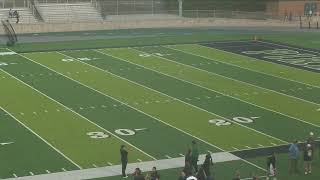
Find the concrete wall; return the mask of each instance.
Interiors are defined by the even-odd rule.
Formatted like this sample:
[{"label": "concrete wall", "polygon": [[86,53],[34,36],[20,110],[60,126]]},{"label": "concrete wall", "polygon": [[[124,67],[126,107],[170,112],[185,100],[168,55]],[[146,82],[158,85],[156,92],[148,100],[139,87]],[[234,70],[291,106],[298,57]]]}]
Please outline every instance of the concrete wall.
[{"label": "concrete wall", "polygon": [[[66,23],[58,23],[52,24],[48,23],[28,24],[12,24],[17,34],[32,33],[55,32],[85,31],[96,30],[122,29],[150,28],[163,28],[186,27],[298,27],[298,22],[285,23],[279,20],[258,20],[236,19],[232,19],[214,18],[216,19],[206,18],[197,19],[189,18],[180,18],[182,19],[162,20],[128,21],[121,22],[103,21],[102,22],[72,23],[64,24]],[[0,28],[0,34],[4,34],[3,28]]]}]

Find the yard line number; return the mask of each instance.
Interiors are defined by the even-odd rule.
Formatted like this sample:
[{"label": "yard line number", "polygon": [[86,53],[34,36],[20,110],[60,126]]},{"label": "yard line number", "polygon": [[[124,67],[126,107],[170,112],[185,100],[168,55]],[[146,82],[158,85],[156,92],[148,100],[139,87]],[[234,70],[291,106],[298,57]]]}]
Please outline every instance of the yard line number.
[{"label": "yard line number", "polygon": [[[145,128],[141,128],[143,129],[116,129],[114,132],[119,135],[122,136],[134,136],[138,131],[142,131],[147,129]],[[95,139],[103,139],[111,137],[112,136],[104,132],[88,132],[87,134],[90,138]]]},{"label": "yard line number", "polygon": [[75,61],[75,59],[79,60],[80,61],[90,61],[100,59],[98,58],[91,58],[85,57],[81,57],[79,58],[74,58],[76,59],[69,58],[65,58],[61,60],[64,62],[71,62]]},{"label": "yard line number", "polygon": [[145,57],[145,58],[153,56],[158,56],[162,57],[166,56],[170,56],[172,54],[168,54],[156,53],[143,53],[138,55],[141,57]]},{"label": "yard line number", "polygon": [[[232,120],[238,123],[245,124],[247,124],[254,123],[254,119],[260,118],[258,117],[249,117],[251,118],[243,117],[235,117],[233,118],[232,119]],[[213,119],[208,121],[210,122],[208,123],[216,125],[217,126],[229,126],[233,124],[233,122],[223,119]]]}]

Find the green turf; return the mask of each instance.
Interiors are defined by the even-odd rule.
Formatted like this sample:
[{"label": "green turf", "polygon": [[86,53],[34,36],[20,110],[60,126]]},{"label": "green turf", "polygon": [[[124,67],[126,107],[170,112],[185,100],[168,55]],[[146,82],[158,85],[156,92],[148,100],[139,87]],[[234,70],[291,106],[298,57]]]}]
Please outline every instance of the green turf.
[{"label": "green turf", "polygon": [[[256,35],[260,38],[277,42],[281,42],[309,48],[319,49],[320,38],[318,32],[299,31],[273,30],[272,31],[263,29],[238,29],[230,28],[232,29],[206,28],[189,28],[185,29],[177,28],[171,29],[145,29],[123,30],[113,30],[90,32],[99,35],[96,39],[84,40],[53,42],[20,43],[11,48],[17,52],[43,51],[69,49],[82,49],[108,47],[119,47],[153,45],[192,43],[207,41],[240,40],[247,40],[252,39]],[[89,36],[84,32],[64,32],[62,33],[49,33],[39,34],[33,38],[35,39],[52,34],[56,36],[72,35],[77,36]],[[108,35],[106,39],[101,38],[102,35]]]},{"label": "green turf", "polygon": [[[187,149],[194,135],[209,143],[200,142],[200,152],[204,153],[208,150],[215,152],[223,150],[246,149],[250,147],[270,146],[271,142],[278,144],[285,143],[270,136],[289,141],[297,138],[302,140],[309,131],[319,134],[319,114],[316,110],[319,106],[319,74],[255,59],[193,44],[187,45],[174,45],[178,44],[217,40],[245,40],[257,35],[261,38],[310,48],[319,49],[318,33],[300,32],[253,31],[205,29],[200,30],[194,29],[174,29],[106,31],[97,32],[103,36],[107,33],[112,34],[106,39],[37,43],[23,43],[11,48],[17,52],[114,47],[138,46],[166,44],[174,44],[169,46],[128,49],[108,49],[96,51],[91,50],[62,52],[67,55],[55,53],[31,53],[25,54],[30,60],[18,55],[0,56],[0,107],[5,109],[67,156],[64,157],[16,122],[10,115],[0,116],[1,125],[0,130],[1,143],[14,139],[15,144],[0,147],[0,156],[5,162],[0,172],[0,178],[13,177],[13,173],[19,176],[51,172],[78,169],[66,157],[85,168],[108,165],[108,161],[119,165],[119,145],[128,143],[115,137],[117,129],[148,128],[138,132],[133,136],[118,136],[144,151],[144,153],[131,146],[130,161],[151,160],[146,153],[158,159],[164,159],[166,155],[177,157]],[[215,169],[217,179],[231,179],[235,171],[240,168],[244,178],[258,169],[242,161],[218,163]],[[317,180],[319,163],[315,162],[315,174],[311,176],[290,176],[286,173],[287,163],[287,155],[279,155],[280,179],[311,179]],[[258,117],[253,123],[227,126],[217,126],[207,121],[214,119],[240,117]],[[111,138],[97,140],[89,137],[87,133],[93,131],[103,132],[103,128],[111,132]],[[179,169],[160,171],[165,179],[176,179]],[[265,157],[249,159],[263,168],[265,165]],[[60,102],[71,110],[69,110],[54,101]],[[182,132],[167,125],[171,125],[184,131]],[[111,177],[106,180],[120,179],[118,177]],[[160,57],[168,52],[171,56]],[[303,92],[291,90],[301,88]],[[39,64],[52,68],[52,70],[45,68]],[[10,133],[14,127],[16,134]],[[24,153],[16,153],[23,148]],[[139,31],[140,35],[131,35]],[[80,59],[76,60],[65,55]],[[98,125],[92,124],[86,118]],[[1,52],[8,52],[5,48]],[[50,99],[40,93],[48,95]],[[59,75],[54,70],[64,75]]]},{"label": "green turf", "polygon": [[[320,133],[319,128],[275,113],[251,105],[222,95],[178,80],[173,77],[169,77],[133,64],[131,64],[126,61],[115,58],[93,51],[70,51],[64,53],[75,58],[81,58],[86,57],[90,59],[96,59],[91,61],[85,61],[89,64],[98,67],[135,82],[164,93],[196,106],[230,119],[237,117],[260,117],[253,123],[245,125],[271,135],[287,141],[293,140],[291,134],[295,133],[299,136],[304,137],[309,132],[315,132],[316,134]],[[293,126],[290,130],[291,133],[286,134],[281,131],[282,129],[286,128],[289,123]],[[277,123],[277,127],[273,125]]]},{"label": "green turf", "polygon": [[[217,53],[216,54],[217,50],[211,52],[216,55],[210,59],[205,58],[201,57],[201,53],[197,53],[198,48],[196,47],[193,54],[188,53],[192,52],[193,46],[189,46],[191,50],[186,50],[183,52],[178,51],[172,49],[170,49],[163,47],[158,47],[147,49],[148,52],[153,53],[157,52],[164,54],[171,54],[169,58],[192,66],[199,67],[204,70],[212,72],[224,76],[244,82],[257,86],[264,88],[282,93],[287,95],[292,96],[306,100],[311,102],[320,103],[320,95],[319,93],[320,87],[310,87],[309,85],[298,82],[292,81],[287,80],[264,74],[262,74],[255,69],[245,69],[235,66],[224,63],[225,60],[231,59],[232,61],[236,61],[235,57],[239,57],[233,54]],[[320,76],[315,73],[312,74],[317,78],[312,79],[315,81],[318,80],[318,84],[320,81]],[[240,63],[245,65],[245,60]],[[273,67],[269,69],[273,69],[274,65]],[[244,59],[249,60],[243,57]]]},{"label": "green turf", "polygon": [[[104,130],[88,122],[87,120],[48,98],[17,80],[2,70],[0,72],[2,86],[0,90],[1,98],[0,105],[15,116],[19,120],[47,141],[53,146],[60,150],[63,154],[80,167],[86,168],[93,167],[94,163],[106,165],[108,160],[116,162],[119,160],[116,156],[118,149],[123,142],[112,135],[110,138],[100,139],[99,140],[90,138],[87,134],[89,132],[104,132]],[[133,149],[132,151],[132,155],[135,159],[139,158],[143,160],[150,160],[150,158],[137,150]]]},{"label": "green turf", "polygon": [[[214,114],[201,110],[189,105],[176,100],[174,97],[169,97],[128,81],[99,69],[97,69],[79,61],[64,62],[62,59],[67,57],[57,53],[34,53],[30,54],[26,54],[26,56],[63,74],[98,90],[103,93],[110,95],[143,111],[164,121],[174,126],[184,130],[200,138],[224,149],[233,150],[233,146],[237,147],[242,145],[246,145],[252,147],[256,147],[258,143],[266,145],[270,145],[271,142],[278,143],[283,143],[283,142],[245,128],[238,125],[222,127],[214,126],[208,126],[208,121],[212,119],[219,119],[220,117]],[[224,141],[225,136],[232,137],[228,142]],[[243,136],[238,136],[239,133]]]},{"label": "green turf", "polygon": [[[37,64],[22,57],[16,55],[15,60],[9,59],[2,61],[9,62],[16,62],[15,66],[7,66],[3,69],[9,73],[63,104],[71,108],[75,111],[98,124],[111,132],[115,132],[118,129],[128,129],[132,130],[136,129],[147,128],[147,130],[136,132],[136,135],[130,136],[120,136],[123,138],[153,156],[160,159],[164,159],[166,155],[173,157],[180,157],[180,153],[184,154],[191,141],[195,139],[191,136],[181,132],[162,123],[121,103],[92,90]],[[119,146],[102,149],[100,150],[110,154],[110,156],[117,155],[111,158],[107,156],[103,155],[105,163],[103,165],[97,162],[93,163],[99,166],[106,165],[107,161],[115,164],[119,164],[117,151],[118,152]],[[209,150],[213,152],[221,150],[202,142],[199,142],[200,153],[205,153]],[[134,156],[130,158],[133,162],[137,160]]]},{"label": "green turf", "polygon": [[[319,87],[320,85],[320,77],[319,73],[316,73],[299,69],[284,65],[280,65],[274,66],[274,64],[269,62],[259,60],[245,56],[224,51],[199,45],[189,44],[191,45],[185,45],[169,46],[172,48],[183,51],[187,53],[195,54],[200,56],[205,57],[213,61],[217,61],[219,62],[231,64],[238,67],[249,69],[253,71],[259,72],[278,77],[300,82],[303,83],[308,84],[312,86]],[[305,89],[303,91],[309,91],[311,90]],[[312,100],[317,100],[316,98]]]},{"label": "green turf", "polygon": [[[222,76],[216,74],[211,72],[205,71],[200,67],[195,67],[178,62],[169,58],[158,57],[153,55],[149,57],[144,57],[138,56],[144,53],[133,49],[126,49],[107,49],[102,52],[122,58],[123,58],[142,65],[150,67],[156,67],[158,71],[168,74],[199,85],[242,100],[254,104],[288,115],[319,126],[320,122],[318,118],[319,113],[317,110],[320,106],[317,104],[286,96],[273,91],[268,90],[232,79]],[[302,111],[296,111],[296,109],[300,109]]]},{"label": "green turf", "polygon": [[0,143],[11,143],[13,144],[0,145],[0,157],[1,161],[0,166],[0,178],[11,178],[15,176],[13,174],[20,177],[23,176],[28,176],[31,172],[35,174],[41,174],[46,173],[46,169],[52,172],[61,172],[63,167],[67,170],[74,170],[78,168],[66,159],[60,154],[49,146],[26,128],[11,116],[1,109],[0,110],[0,139],[1,137]]}]

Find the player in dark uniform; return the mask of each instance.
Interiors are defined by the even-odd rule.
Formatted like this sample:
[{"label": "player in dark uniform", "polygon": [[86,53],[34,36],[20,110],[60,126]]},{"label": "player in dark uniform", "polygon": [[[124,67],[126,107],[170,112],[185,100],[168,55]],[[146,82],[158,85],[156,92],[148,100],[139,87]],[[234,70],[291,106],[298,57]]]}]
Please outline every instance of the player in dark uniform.
[{"label": "player in dark uniform", "polygon": [[127,178],[128,176],[127,177],[125,170],[126,172],[126,169],[128,161],[128,152],[125,147],[125,145],[121,145],[120,152],[121,157],[122,169],[122,176],[123,178]]},{"label": "player in dark uniform", "polygon": [[313,153],[313,149],[312,145],[308,143],[308,144],[305,145],[304,150],[304,160],[305,172],[306,176],[307,174],[311,174],[312,172],[312,167],[311,163],[312,165]]},{"label": "player in dark uniform", "polygon": [[268,179],[273,178],[273,180],[276,180],[276,160],[275,153],[272,153],[271,155],[267,157],[267,180],[270,180]]}]

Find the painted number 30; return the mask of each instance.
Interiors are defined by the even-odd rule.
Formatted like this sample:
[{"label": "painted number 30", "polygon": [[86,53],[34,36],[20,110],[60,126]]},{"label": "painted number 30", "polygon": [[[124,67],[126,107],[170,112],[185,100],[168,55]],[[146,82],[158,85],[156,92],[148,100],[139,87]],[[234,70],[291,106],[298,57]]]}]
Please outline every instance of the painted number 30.
[{"label": "painted number 30", "polygon": [[96,139],[101,139],[108,138],[111,136],[107,134],[106,134],[103,132],[90,132],[86,134],[91,138]]}]

